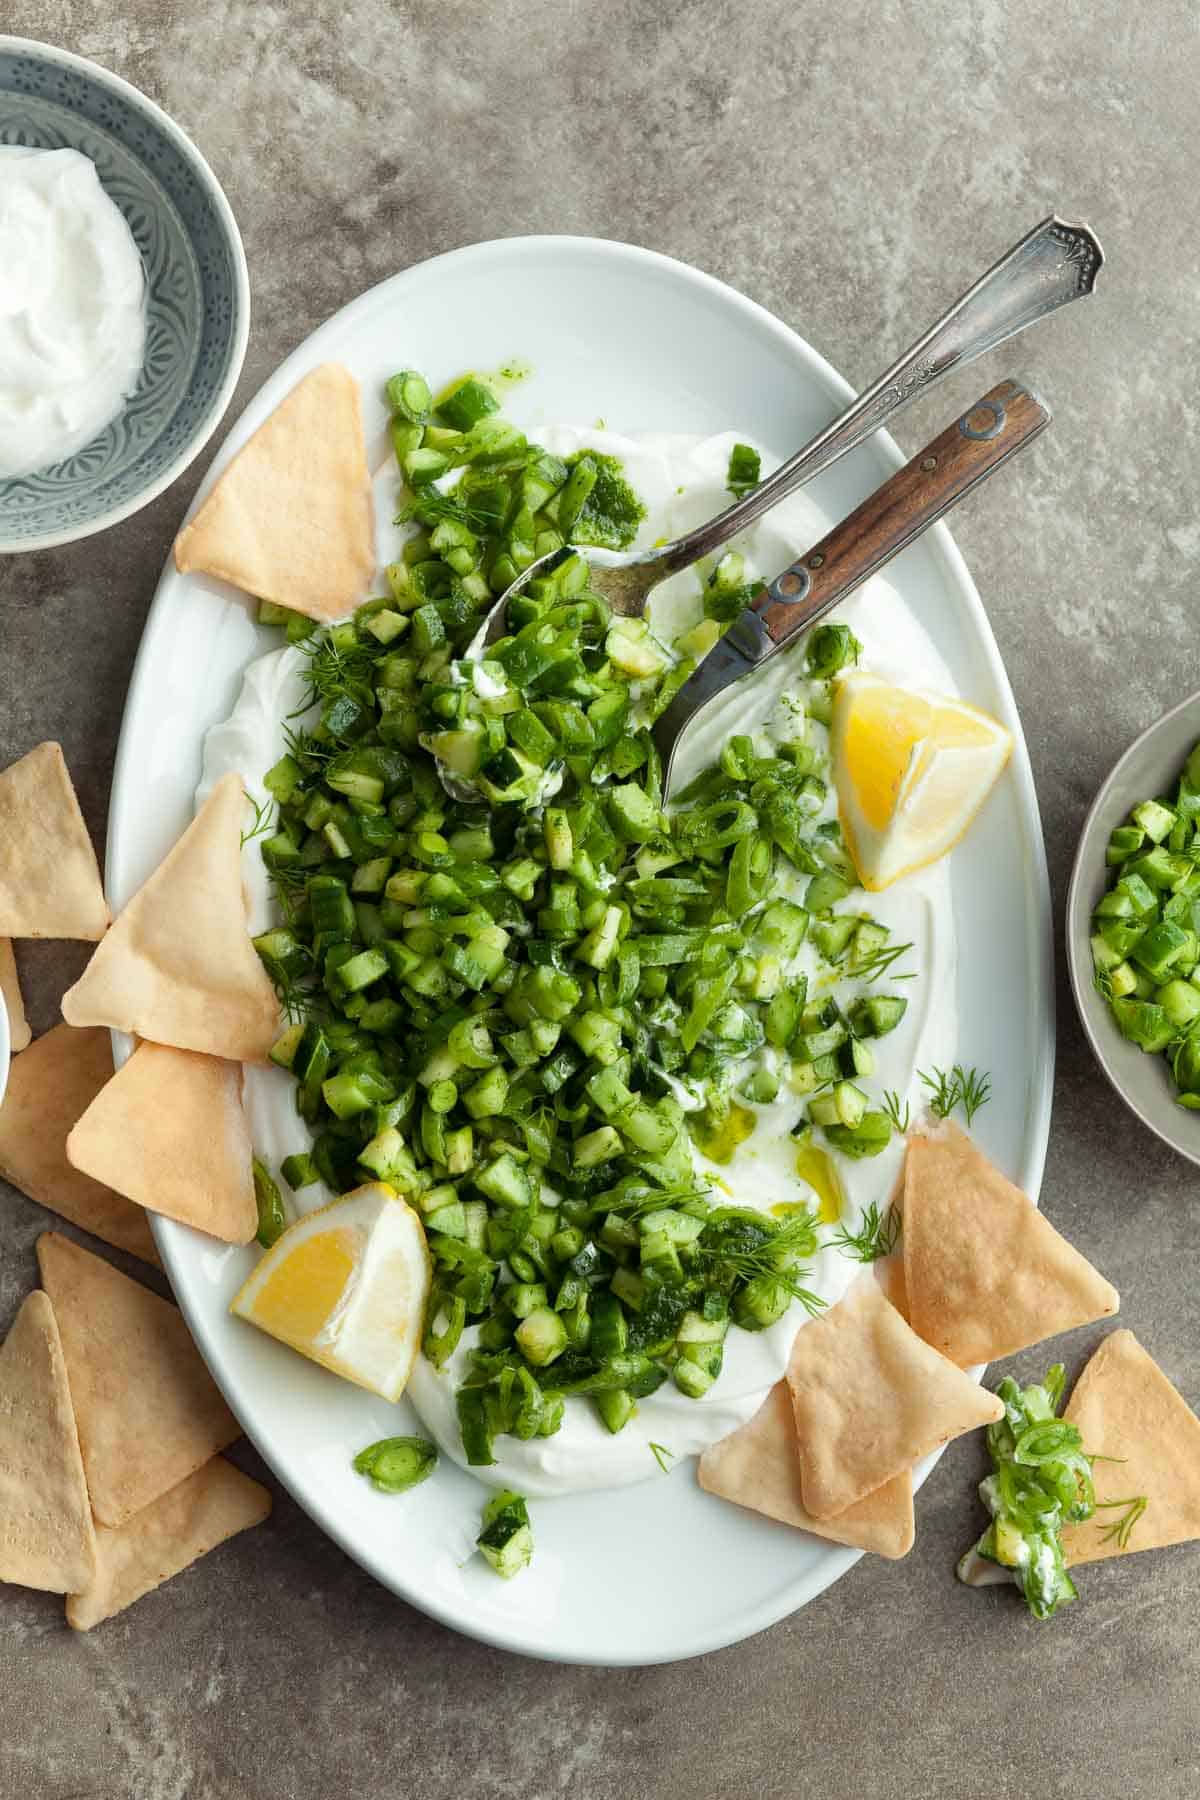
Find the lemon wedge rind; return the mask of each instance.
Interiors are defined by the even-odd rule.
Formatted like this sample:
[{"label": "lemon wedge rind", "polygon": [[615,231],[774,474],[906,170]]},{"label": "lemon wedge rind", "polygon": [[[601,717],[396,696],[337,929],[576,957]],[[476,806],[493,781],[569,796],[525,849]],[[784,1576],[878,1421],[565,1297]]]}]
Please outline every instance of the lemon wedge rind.
[{"label": "lemon wedge rind", "polygon": [[958,699],[898,687],[857,669],[840,678],[835,690],[830,740],[832,763],[843,834],[863,887],[876,893],[940,859],[962,839],[1012,755],[1012,735],[991,715]]},{"label": "lemon wedge rind", "polygon": [[261,1258],[231,1303],[231,1312],[339,1376],[392,1402],[398,1399],[405,1388],[420,1345],[431,1280],[430,1259],[420,1216],[386,1183],[370,1183],[298,1219]]}]

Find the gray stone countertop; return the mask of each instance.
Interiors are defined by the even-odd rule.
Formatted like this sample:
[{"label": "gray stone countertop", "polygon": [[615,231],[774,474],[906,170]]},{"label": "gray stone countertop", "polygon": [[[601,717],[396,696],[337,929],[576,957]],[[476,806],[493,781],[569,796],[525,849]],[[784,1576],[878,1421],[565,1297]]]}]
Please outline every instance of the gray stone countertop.
[{"label": "gray stone countertop", "polygon": [[[246,238],[255,305],[249,356],[228,424],[282,357],[335,309],[381,276],[459,244],[519,232],[579,232],[645,243],[717,274],[790,322],[854,381],[867,379],[990,258],[1049,210],[1091,221],[1109,252],[1101,296],[989,359],[986,378],[1021,372],[1054,402],[1055,429],[954,524],[1005,656],[1032,753],[1054,886],[1057,939],[1073,844],[1093,790],[1132,735],[1200,683],[1195,617],[1200,571],[1200,413],[1196,406],[1199,22],[1192,0],[875,0],[631,0],[447,4],[447,0],[7,0],[0,26],[91,55],[145,89],[196,138],[225,186]],[[1047,1800],[1193,1796],[1200,1788],[1200,1546],[1085,1569],[1082,1602],[1039,1626],[1001,1589],[970,1594],[954,1582],[954,1558],[978,1527],[979,1443],[953,1444],[919,1497],[917,1548],[900,1564],[866,1559],[812,1606],[762,1636],[696,1663],[621,1672],[539,1665],[457,1638],[376,1586],[280,1492],[272,1520],[90,1636],[67,1633],[57,1600],[11,1588],[0,1594],[0,1793],[4,1800],[384,1800],[760,1797],[764,1800]],[[145,511],[99,539],[0,563],[0,767],[45,737],[61,738],[99,840],[128,675],[160,567],[207,457]],[[1193,1172],[1135,1125],[1104,1087],[1081,1037],[1059,957],[1059,1065],[1043,1203],[1052,1219],[1122,1288],[1124,1317],[1193,1402],[1200,1402]],[[0,1183],[0,1331],[34,1279],[33,1241],[48,1217]],[[21,955],[36,1030],[47,1028],[83,950],[60,944]],[[912,449],[981,388],[977,369],[902,420],[897,436]],[[1100,1334],[1083,1331],[1060,1346],[1074,1372]],[[1035,1351],[1013,1365],[1026,1378],[1046,1361]]]}]

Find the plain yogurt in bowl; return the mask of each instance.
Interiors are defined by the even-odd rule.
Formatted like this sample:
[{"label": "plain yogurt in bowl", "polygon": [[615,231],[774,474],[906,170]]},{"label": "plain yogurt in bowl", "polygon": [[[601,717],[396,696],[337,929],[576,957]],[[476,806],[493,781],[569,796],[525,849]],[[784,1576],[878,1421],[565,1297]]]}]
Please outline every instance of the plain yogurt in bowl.
[{"label": "plain yogurt in bowl", "polygon": [[77,150],[0,145],[0,480],[27,475],[73,456],[111,423],[137,385],[143,362],[146,333],[146,298],[142,259],[129,225],[100,182],[94,162]]},{"label": "plain yogurt in bowl", "polygon": [[160,108],[118,76],[52,44],[6,35],[0,26],[0,530],[0,556],[65,544],[107,528],[139,510],[179,476],[211,436],[232,395],[247,347],[250,299],[244,251],[229,204],[199,150]]}]

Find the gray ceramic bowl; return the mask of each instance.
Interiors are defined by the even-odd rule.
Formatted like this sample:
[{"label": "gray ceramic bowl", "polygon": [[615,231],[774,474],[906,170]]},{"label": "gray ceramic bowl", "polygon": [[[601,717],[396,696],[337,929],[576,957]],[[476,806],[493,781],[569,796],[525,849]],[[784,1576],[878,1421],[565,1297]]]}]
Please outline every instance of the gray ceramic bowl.
[{"label": "gray ceramic bowl", "polygon": [[176,478],[198,454],[226,410],[242,366],[249,328],[249,285],[243,248],[233,214],[210,168],[193,144],[163,111],[128,83],[82,58],[38,42],[0,35],[0,144],[76,149],[93,159],[102,183],[128,222],[145,267],[148,301],[146,351],[140,381],[121,413],[105,431],[66,462],[22,478],[0,480],[0,553],[39,549],[97,533],[138,510]]},{"label": "gray ceramic bowl", "polygon": [[1106,847],[1111,829],[1124,822],[1131,808],[1146,798],[1172,794],[1186,759],[1200,737],[1200,691],[1185,699],[1137,738],[1118,761],[1101,788],[1085,821],[1077,852],[1067,899],[1066,932],[1069,971],[1076,1002],[1087,1037],[1104,1073],[1125,1103],[1159,1138],[1193,1162],[1200,1163],[1200,1113],[1178,1106],[1168,1064],[1162,1056],[1151,1056],[1121,1037],[1106,1001],[1094,986],[1090,941],[1090,917],[1107,884]]}]

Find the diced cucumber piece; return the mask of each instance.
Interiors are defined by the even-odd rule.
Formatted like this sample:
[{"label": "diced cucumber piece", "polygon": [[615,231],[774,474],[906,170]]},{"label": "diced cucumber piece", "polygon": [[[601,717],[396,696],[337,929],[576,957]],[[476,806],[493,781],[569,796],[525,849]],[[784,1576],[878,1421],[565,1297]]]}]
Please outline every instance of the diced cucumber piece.
[{"label": "diced cucumber piece", "polygon": [[848,1017],[852,1032],[861,1037],[878,1037],[886,1035],[897,1027],[903,1018],[907,1009],[907,1000],[900,996],[868,994],[862,997],[851,1006]]},{"label": "diced cucumber piece", "polygon": [[278,1066],[288,1070],[292,1069],[297,1051],[305,1033],[305,1026],[302,1021],[289,1026],[273,1044],[269,1052],[270,1060]]},{"label": "diced cucumber piece", "polygon": [[624,1428],[637,1412],[637,1405],[633,1396],[626,1389],[611,1389],[592,1396],[594,1406],[602,1422],[610,1433],[615,1434]]},{"label": "diced cucumber piece", "polygon": [[523,1319],[515,1334],[516,1343],[527,1361],[538,1367],[548,1366],[567,1348],[568,1333],[560,1315],[547,1306],[536,1307]]},{"label": "diced cucumber piece", "polygon": [[[476,1540],[477,1547],[494,1571],[504,1579],[512,1579],[530,1564],[535,1547],[525,1499],[511,1490],[503,1490],[492,1497],[484,1507],[481,1530]],[[492,1461],[489,1442],[487,1456],[477,1460]]]}]

